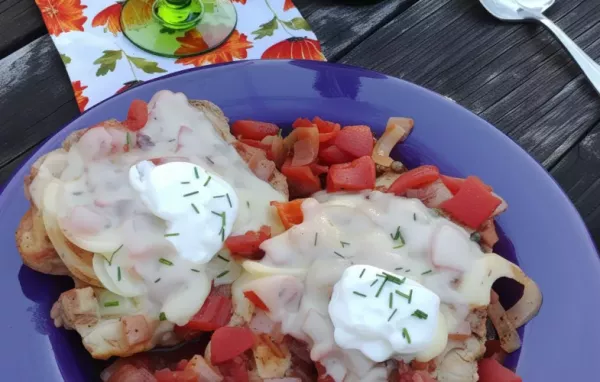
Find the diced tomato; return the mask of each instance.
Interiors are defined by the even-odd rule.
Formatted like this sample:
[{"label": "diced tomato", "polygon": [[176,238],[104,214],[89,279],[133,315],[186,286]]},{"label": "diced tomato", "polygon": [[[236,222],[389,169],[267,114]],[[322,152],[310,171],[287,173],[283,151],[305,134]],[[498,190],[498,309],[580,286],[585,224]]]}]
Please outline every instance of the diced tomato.
[{"label": "diced tomato", "polygon": [[270,148],[270,145],[266,145],[262,143],[262,141],[255,140],[251,139],[243,139],[245,138],[241,139],[240,138],[240,142],[250,146],[262,149],[266,151],[266,150]]},{"label": "diced tomato", "polygon": [[279,217],[283,225],[286,230],[290,228],[295,225],[303,223],[303,213],[301,207],[302,203],[305,199],[296,199],[289,202],[280,202],[272,201],[270,204],[276,208]]},{"label": "diced tomato", "polygon": [[320,363],[316,361],[315,365],[317,370],[318,377],[317,381],[320,382],[335,382],[335,380],[331,376],[327,374],[326,368]]},{"label": "diced tomato", "polygon": [[503,363],[507,355],[507,353],[502,349],[500,340],[488,340],[485,344],[486,352],[485,350],[484,358],[492,358],[501,363]]},{"label": "diced tomato", "polygon": [[341,128],[340,124],[335,123],[328,121],[323,120],[318,117],[313,117],[313,124],[316,125],[319,131],[319,141],[322,143],[330,141],[337,137],[338,133],[340,132]]},{"label": "diced tomato", "polygon": [[201,308],[190,320],[186,325],[175,327],[175,332],[182,338],[187,339],[195,337],[202,332],[213,331],[226,325],[232,317],[232,302],[230,298],[222,296],[216,295],[211,291]]},{"label": "diced tomato", "polygon": [[257,307],[262,310],[269,312],[269,310],[265,303],[260,298],[254,291],[244,291],[243,293],[245,297]]},{"label": "diced tomato", "polygon": [[231,360],[240,355],[254,346],[255,340],[254,335],[250,329],[245,327],[223,327],[216,330],[213,334],[211,340],[211,363],[215,365]]},{"label": "diced tomato", "polygon": [[343,128],[337,135],[335,139],[335,145],[342,151],[356,158],[364,156],[371,156],[373,150],[374,142],[372,131],[368,126],[361,125],[357,126],[348,126]]},{"label": "diced tomato", "polygon": [[311,127],[314,125],[309,119],[305,118],[297,118],[292,125],[293,128],[304,127]]},{"label": "diced tomato", "polygon": [[[169,369],[162,369],[156,371],[154,375],[157,382],[197,382],[198,378],[197,374],[192,370],[173,371]],[[130,382],[138,382],[137,380],[133,381]]]},{"label": "diced tomato", "polygon": [[328,172],[329,168],[328,166],[318,164],[317,162],[314,162],[309,165],[309,168],[310,166],[312,172],[317,176],[324,174],[325,174]]},{"label": "diced tomato", "polygon": [[408,189],[417,189],[433,182],[439,178],[440,174],[437,167],[429,165],[424,165],[408,171],[400,175],[388,189],[387,193],[393,193],[400,196],[404,195]]},{"label": "diced tomato", "polygon": [[346,191],[355,191],[369,189],[374,189],[376,175],[374,162],[370,156],[365,156],[352,161],[351,163],[332,165],[329,170],[327,180],[327,192]]},{"label": "diced tomato", "polygon": [[492,194],[478,178],[474,177],[468,177],[460,189],[454,197],[442,203],[440,207],[453,218],[471,228],[476,229],[480,227],[483,223],[491,217],[495,209],[501,204],[501,200],[492,195]]},{"label": "diced tomato", "polygon": [[132,101],[132,102],[128,111],[127,118],[123,123],[130,131],[137,131],[143,128],[146,124],[148,120],[148,107],[147,103],[141,100],[136,99]]},{"label": "diced tomato", "polygon": [[318,177],[314,175],[310,167],[311,166],[297,166],[295,167],[291,165],[292,159],[288,157],[281,169],[281,171],[287,178],[291,196],[295,198],[306,197],[311,195],[316,192],[321,190],[321,183]]},{"label": "diced tomato", "polygon": [[506,368],[494,359],[488,358],[484,358],[478,362],[478,368],[479,382],[522,382],[522,379],[518,376],[512,371]]},{"label": "diced tomato", "polygon": [[232,134],[236,137],[241,137],[247,139],[257,140],[259,141],[268,136],[273,135],[277,135],[279,132],[279,128],[277,125],[270,123],[247,120],[238,120],[231,125]]},{"label": "diced tomato", "polygon": [[123,364],[111,375],[107,382],[154,382],[158,380],[146,369],[144,368],[139,368],[133,365],[129,364]]},{"label": "diced tomato", "polygon": [[248,231],[243,235],[229,236],[225,241],[225,245],[231,252],[234,255],[240,256],[251,259],[260,259],[264,256],[264,252],[259,248],[260,244],[271,237],[271,228],[267,226],[262,226],[259,231]]},{"label": "diced tomato", "polygon": [[231,360],[222,363],[217,366],[224,378],[224,382],[249,382],[248,363],[246,358],[243,354]]},{"label": "diced tomato", "polygon": [[347,163],[354,159],[352,156],[342,151],[335,145],[332,145],[327,147],[320,150],[319,155],[319,159],[325,163],[329,165]]},{"label": "diced tomato", "polygon": [[[454,196],[460,189],[464,183],[465,179],[447,176],[445,175],[440,175],[440,177],[442,181],[450,191]],[[494,190],[492,187],[488,185],[484,185],[490,192]]]},{"label": "diced tomato", "polygon": [[189,362],[188,360],[184,359],[183,359],[179,361],[178,362],[176,365],[176,369],[177,371],[181,371],[184,370]]}]

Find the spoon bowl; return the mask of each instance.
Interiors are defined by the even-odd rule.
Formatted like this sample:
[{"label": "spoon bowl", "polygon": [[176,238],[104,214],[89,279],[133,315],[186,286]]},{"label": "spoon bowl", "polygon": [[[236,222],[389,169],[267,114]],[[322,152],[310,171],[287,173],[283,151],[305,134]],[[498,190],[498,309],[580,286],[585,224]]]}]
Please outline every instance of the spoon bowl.
[{"label": "spoon bowl", "polygon": [[548,9],[554,4],[555,0],[480,0],[480,2],[487,11],[495,17],[501,20],[517,22],[531,19],[530,16],[523,12],[523,8],[542,13]]}]

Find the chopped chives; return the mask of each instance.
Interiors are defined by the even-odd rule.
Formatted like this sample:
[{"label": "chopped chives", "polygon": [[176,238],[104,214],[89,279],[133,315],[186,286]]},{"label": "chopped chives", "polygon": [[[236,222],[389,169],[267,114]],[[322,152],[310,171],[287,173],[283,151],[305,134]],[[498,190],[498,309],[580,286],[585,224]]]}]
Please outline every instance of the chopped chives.
[{"label": "chopped chives", "polygon": [[389,294],[389,308],[392,309],[393,307],[393,294],[391,291]]},{"label": "chopped chives", "polygon": [[362,277],[365,272],[366,268],[363,268],[363,269],[360,274],[359,278],[363,278]]},{"label": "chopped chives", "polygon": [[117,267],[118,273],[117,272],[118,280],[119,281],[121,281],[121,268],[119,267]]},{"label": "chopped chives", "polygon": [[370,287],[374,286],[379,280],[380,279],[377,279],[373,281],[370,285]]},{"label": "chopped chives", "polygon": [[218,213],[214,211],[211,211],[212,214],[213,212],[213,214],[222,218],[222,217],[221,213]]},{"label": "chopped chives", "polygon": [[191,203],[192,208],[194,209],[197,214],[201,214],[200,213],[198,209],[195,205],[194,203]]},{"label": "chopped chives", "polygon": [[227,270],[225,271],[224,271],[217,275],[216,278],[220,278],[224,276],[230,272]]},{"label": "chopped chives", "polygon": [[114,307],[119,306],[119,301],[109,301],[104,303],[104,307]]},{"label": "chopped chives", "polygon": [[230,262],[230,260],[226,258],[219,254],[218,256],[217,254],[217,257],[226,262]]},{"label": "chopped chives", "polygon": [[197,179],[199,179],[199,177],[198,168],[196,167],[194,167],[194,172],[196,180]]},{"label": "chopped chives", "polygon": [[406,276],[402,279],[399,278],[393,275],[383,272],[382,272],[384,276],[386,279],[387,280],[399,285],[403,284],[406,280]]},{"label": "chopped chives", "polygon": [[421,274],[421,275],[425,275],[433,272],[432,271],[431,269],[422,273]]},{"label": "chopped chives", "polygon": [[227,193],[226,195],[230,208],[232,208],[232,204],[229,194]]},{"label": "chopped chives", "polygon": [[249,209],[250,207],[250,202],[248,201],[246,201],[246,204]]},{"label": "chopped chives", "polygon": [[375,296],[375,297],[379,297],[379,296],[381,293],[383,288],[388,280],[389,279],[385,278],[384,279],[377,292]]},{"label": "chopped chives", "polygon": [[192,268],[191,271],[198,273],[201,272],[199,270],[195,269]]},{"label": "chopped chives", "polygon": [[217,195],[212,198],[222,198],[226,196],[227,195],[223,194],[221,195]]},{"label": "chopped chives", "polygon": [[416,221],[417,219],[416,213],[413,213],[413,220]]},{"label": "chopped chives", "polygon": [[403,338],[405,338],[407,340],[408,344],[411,344],[411,340],[408,330],[405,328],[403,328],[402,332]]},{"label": "chopped chives", "polygon": [[394,247],[394,249],[400,248],[405,245],[405,241],[402,235],[400,228],[400,226],[398,226],[396,231],[395,234],[390,234],[392,240],[400,242],[399,243],[399,245]]},{"label": "chopped chives", "polygon": [[181,235],[178,233],[167,233],[169,234],[165,234],[164,237],[175,237]]},{"label": "chopped chives", "polygon": [[352,293],[362,297],[366,297],[366,295],[355,291]]},{"label": "chopped chives", "polygon": [[334,254],[335,254],[340,257],[342,258],[346,258],[344,256],[339,253],[335,251],[334,250]]},{"label": "chopped chives", "polygon": [[414,316],[420,319],[426,319],[428,318],[428,314],[418,309],[411,314],[411,316]]},{"label": "chopped chives", "polygon": [[131,138],[130,139],[130,134],[128,131],[126,134],[126,144],[127,148],[130,148]]},{"label": "chopped chives", "polygon": [[154,283],[158,283],[161,279],[162,278],[157,278],[154,282]]},{"label": "chopped chives", "polygon": [[396,313],[397,312],[397,308],[396,308],[389,317],[387,321],[389,322]]},{"label": "chopped chives", "polygon": [[396,289],[395,293],[402,297],[403,297],[408,300],[410,297],[410,296],[404,293],[397,290]]},{"label": "chopped chives", "polygon": [[115,255],[123,246],[123,244],[117,248],[112,254],[110,260],[108,261],[109,265],[112,265],[112,261]]},{"label": "chopped chives", "polygon": [[193,191],[195,192],[191,192],[183,195],[183,197],[186,197],[194,195],[199,193],[199,191]]},{"label": "chopped chives", "polygon": [[478,232],[473,232],[470,236],[470,240],[475,242],[478,243],[481,241],[481,234]]},{"label": "chopped chives", "polygon": [[225,232],[223,227],[222,227],[219,233],[221,235],[221,239],[223,243],[224,241],[224,236]]},{"label": "chopped chives", "polygon": [[346,245],[350,245],[350,243],[342,241],[340,241],[340,242],[342,246],[343,249]]},{"label": "chopped chives", "polygon": [[159,316],[159,320],[162,321],[163,321],[167,320],[166,315],[164,312],[160,312]]},{"label": "chopped chives", "polygon": [[401,270],[404,268],[402,267],[397,267],[399,268],[395,268],[395,270]]},{"label": "chopped chives", "polygon": [[410,269],[408,269],[404,271],[407,273],[410,272]]},{"label": "chopped chives", "polygon": [[214,165],[216,163],[208,156],[206,156],[206,160],[212,164]]},{"label": "chopped chives", "polygon": [[190,182],[188,181],[184,181],[186,182],[179,182],[182,184],[190,184]]},{"label": "chopped chives", "polygon": [[314,246],[317,246],[318,235],[317,231],[315,234],[314,241]]},{"label": "chopped chives", "polygon": [[413,290],[414,289],[411,289],[409,294],[408,303],[410,304],[412,300]]},{"label": "chopped chives", "polygon": [[172,262],[166,259],[162,258],[161,259],[160,257],[159,262],[165,265],[172,266],[173,264]]},{"label": "chopped chives", "polygon": [[205,182],[203,186],[206,187],[209,183],[212,178],[210,175]]}]

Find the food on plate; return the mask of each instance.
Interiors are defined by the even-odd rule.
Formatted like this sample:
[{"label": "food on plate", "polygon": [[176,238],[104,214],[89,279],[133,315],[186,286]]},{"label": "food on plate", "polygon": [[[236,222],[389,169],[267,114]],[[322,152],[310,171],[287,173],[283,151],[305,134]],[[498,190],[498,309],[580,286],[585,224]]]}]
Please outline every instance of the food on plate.
[{"label": "food on plate", "polygon": [[[478,177],[457,178],[444,175],[432,164],[409,169],[389,155],[393,148],[409,136],[415,123],[409,118],[390,118],[382,136],[376,139],[368,125],[342,125],[319,118],[297,118],[286,137],[275,123],[239,119],[231,125],[218,107],[206,101],[189,101],[183,94],[160,91],[149,102],[133,101],[125,121],[109,120],[70,135],[61,147],[37,160],[24,184],[31,208],[24,216],[15,237],[25,265],[44,273],[72,276],[76,287],[63,293],[51,310],[56,325],[79,332],[84,346],[94,358],[121,357],[100,374],[104,382],[165,381],[370,381],[507,382],[521,379],[501,364],[505,356],[521,347],[517,330],[536,315],[543,299],[537,286],[517,265],[492,252],[498,238],[493,218],[507,209],[507,203]],[[509,278],[523,286],[523,296],[512,306],[503,306],[493,284],[500,278]]]}]

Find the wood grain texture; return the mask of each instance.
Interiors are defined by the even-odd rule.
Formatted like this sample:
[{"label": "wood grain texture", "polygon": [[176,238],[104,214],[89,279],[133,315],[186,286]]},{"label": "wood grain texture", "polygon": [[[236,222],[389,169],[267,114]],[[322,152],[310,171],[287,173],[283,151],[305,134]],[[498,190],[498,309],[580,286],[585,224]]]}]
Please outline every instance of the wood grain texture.
[{"label": "wood grain texture", "polygon": [[600,247],[600,123],[597,123],[588,135],[576,146],[552,169],[551,173],[559,183],[573,202],[584,220],[597,246]]},{"label": "wood grain texture", "polygon": [[70,83],[59,56],[51,42],[49,36],[44,36],[0,61],[0,167],[8,163],[55,132],[79,114]]},{"label": "wood grain texture", "polygon": [[[425,86],[452,98],[489,121],[507,134],[547,167],[555,163],[600,120],[600,100],[592,87],[588,85],[575,64],[554,38],[540,26],[529,24],[507,24],[495,20],[474,0],[422,0],[367,38],[341,60],[345,63],[372,68]],[[548,15],[594,58],[600,57],[600,3],[583,0],[557,2]]]},{"label": "wood grain texture", "polygon": [[30,42],[36,38],[42,36],[45,32],[41,15],[33,0],[0,0],[0,25],[2,29],[0,36],[0,58],[4,57]]}]

